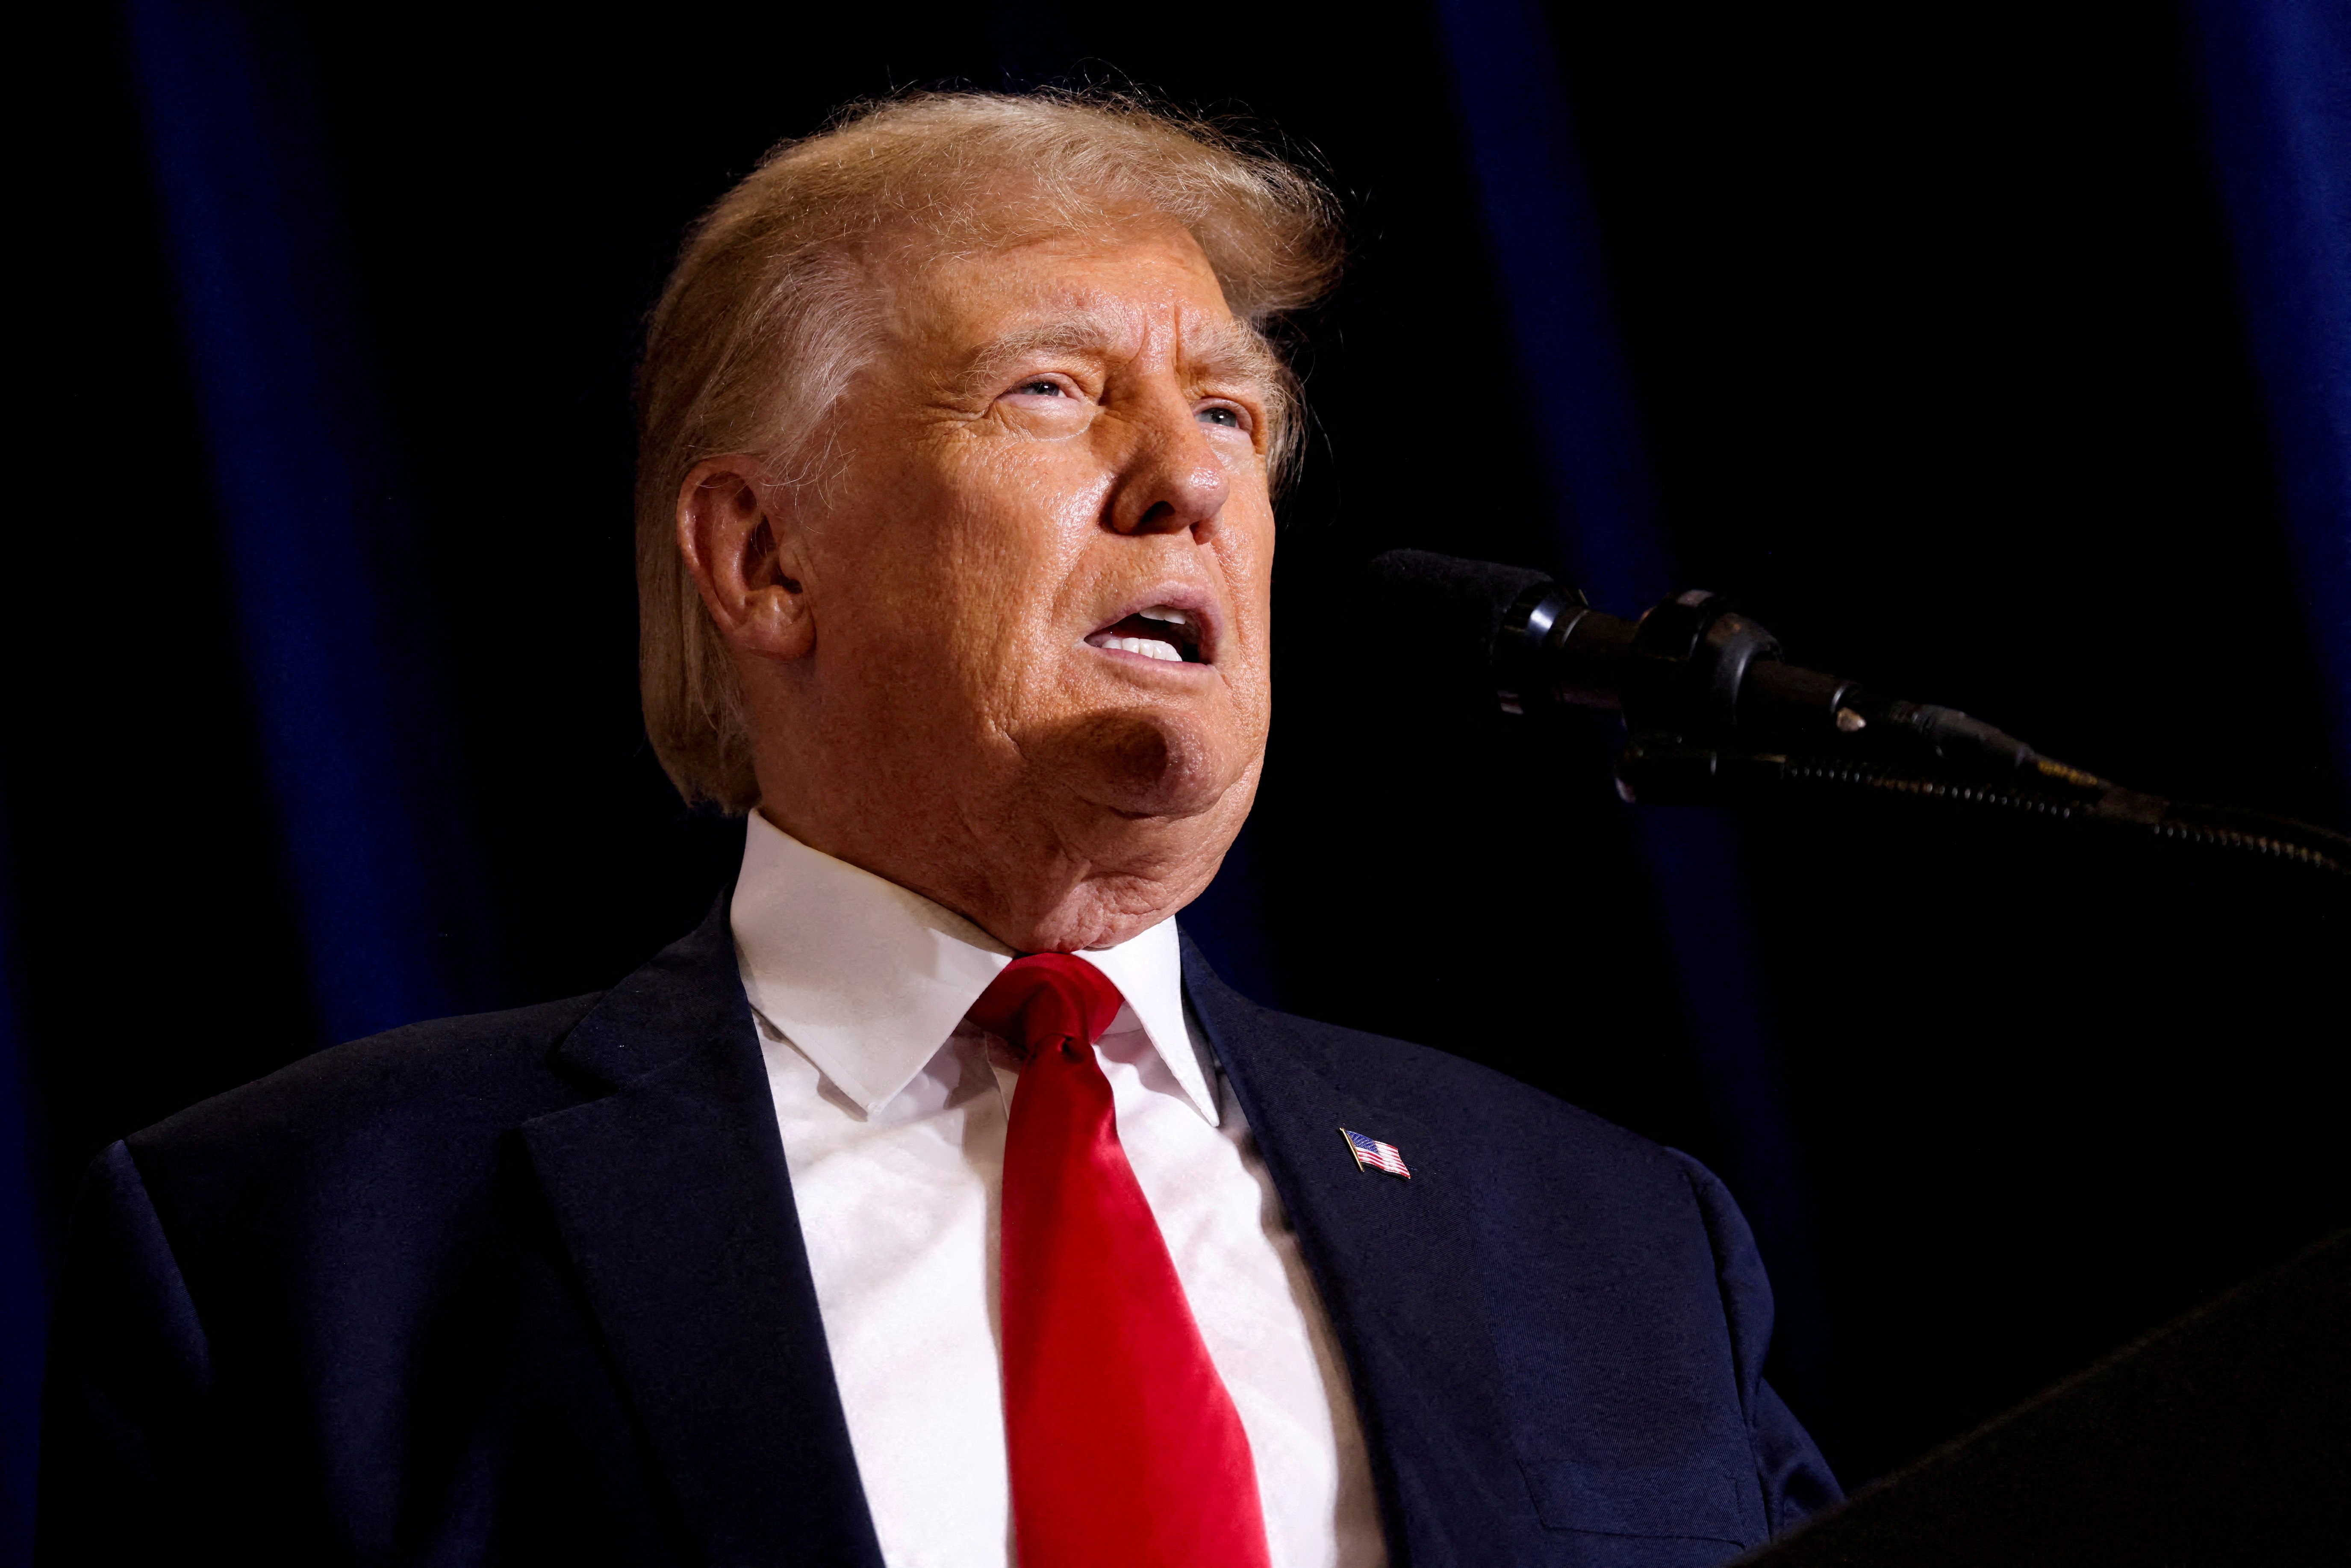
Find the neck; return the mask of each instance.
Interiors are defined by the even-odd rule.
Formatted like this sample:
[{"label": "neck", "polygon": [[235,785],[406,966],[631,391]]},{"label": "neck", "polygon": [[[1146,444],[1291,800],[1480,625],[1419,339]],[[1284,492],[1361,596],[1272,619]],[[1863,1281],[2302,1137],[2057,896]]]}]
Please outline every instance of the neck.
[{"label": "neck", "polygon": [[915,892],[956,913],[1018,952],[1067,952],[1116,946],[1171,915],[1196,896],[1213,877],[1232,835],[1197,819],[1138,821],[1105,812],[1107,831],[1063,834],[1031,821],[1024,832],[1009,823],[970,821],[956,824],[967,831],[929,833],[900,816],[890,824],[798,809],[768,800],[758,808],[765,819],[800,842]]}]

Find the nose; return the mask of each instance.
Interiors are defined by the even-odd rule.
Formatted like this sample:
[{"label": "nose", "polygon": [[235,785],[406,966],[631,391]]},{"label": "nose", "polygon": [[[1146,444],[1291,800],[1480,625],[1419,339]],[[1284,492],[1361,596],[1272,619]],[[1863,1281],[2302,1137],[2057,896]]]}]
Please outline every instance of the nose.
[{"label": "nose", "polygon": [[1223,460],[1196,414],[1189,399],[1171,392],[1156,398],[1134,423],[1134,439],[1121,467],[1109,509],[1109,524],[1114,531],[1127,536],[1212,529],[1228,498],[1229,485]]}]

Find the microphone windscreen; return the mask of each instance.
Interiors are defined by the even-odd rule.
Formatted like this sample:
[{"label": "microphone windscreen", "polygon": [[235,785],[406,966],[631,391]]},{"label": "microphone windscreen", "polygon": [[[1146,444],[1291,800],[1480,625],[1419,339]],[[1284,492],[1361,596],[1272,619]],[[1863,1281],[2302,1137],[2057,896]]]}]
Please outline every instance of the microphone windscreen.
[{"label": "microphone windscreen", "polygon": [[1507,611],[1531,585],[1552,580],[1546,572],[1411,549],[1395,549],[1374,558],[1364,570],[1364,592],[1397,678],[1448,706],[1483,713],[1494,708],[1496,683],[1492,665],[1496,639]]}]

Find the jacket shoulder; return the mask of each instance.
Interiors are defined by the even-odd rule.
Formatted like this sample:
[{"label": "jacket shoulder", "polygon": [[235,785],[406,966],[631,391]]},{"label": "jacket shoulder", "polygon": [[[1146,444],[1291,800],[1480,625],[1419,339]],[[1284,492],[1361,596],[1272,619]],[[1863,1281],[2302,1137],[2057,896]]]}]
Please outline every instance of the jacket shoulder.
[{"label": "jacket shoulder", "polygon": [[403,1145],[467,1141],[467,1135],[503,1128],[590,1097],[586,1086],[574,1083],[549,1060],[553,1050],[601,999],[593,994],[518,1009],[421,1022],[320,1051],[256,1081],[204,1101],[124,1140],[149,1185],[173,1177],[234,1180],[237,1173],[317,1163],[329,1155],[363,1164],[397,1159]]},{"label": "jacket shoulder", "polygon": [[1242,1003],[1250,1010],[1249,1025],[1302,1056],[1326,1079],[1364,1102],[1403,1109],[1452,1147],[1489,1149],[1499,1161],[1531,1171],[1567,1162],[1591,1176],[1656,1185],[1674,1195],[1677,1207],[1688,1202],[1691,1183],[1715,1179],[1688,1156],[1492,1068],[1431,1047]]}]

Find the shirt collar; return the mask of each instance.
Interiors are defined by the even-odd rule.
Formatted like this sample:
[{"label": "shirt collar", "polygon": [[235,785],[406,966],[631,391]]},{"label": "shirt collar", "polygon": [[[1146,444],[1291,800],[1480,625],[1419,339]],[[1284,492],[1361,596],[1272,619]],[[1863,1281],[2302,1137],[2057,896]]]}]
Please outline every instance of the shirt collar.
[{"label": "shirt collar", "polygon": [[[840,1091],[870,1114],[896,1096],[929,1061],[1014,953],[968,920],[915,893],[802,844],[754,811],[748,821],[743,862],[729,914],[743,981],[753,1007],[810,1060]],[[1218,1121],[1215,1101],[1185,1022],[1179,948],[1173,920],[1163,920],[1123,944],[1080,953],[1117,987],[1127,1006],[1112,1031],[1139,1025],[1190,1103],[1213,1125]]]}]

